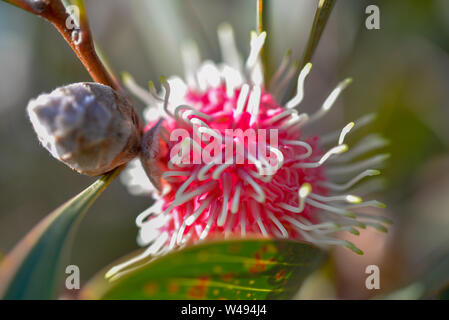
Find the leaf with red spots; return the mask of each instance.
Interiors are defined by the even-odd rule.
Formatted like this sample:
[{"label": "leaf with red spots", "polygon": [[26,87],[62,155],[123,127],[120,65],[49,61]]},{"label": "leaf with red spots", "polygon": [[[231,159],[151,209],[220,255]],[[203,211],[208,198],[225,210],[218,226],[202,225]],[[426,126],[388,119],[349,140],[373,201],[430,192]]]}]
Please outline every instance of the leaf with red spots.
[{"label": "leaf with red spots", "polygon": [[108,280],[104,278],[105,270],[101,272],[88,283],[79,296],[84,299],[289,299],[298,291],[306,277],[320,266],[325,255],[321,250],[308,244],[286,240],[248,239],[241,240],[213,241],[186,247],[181,250],[174,251],[163,256],[142,261],[117,274]]}]

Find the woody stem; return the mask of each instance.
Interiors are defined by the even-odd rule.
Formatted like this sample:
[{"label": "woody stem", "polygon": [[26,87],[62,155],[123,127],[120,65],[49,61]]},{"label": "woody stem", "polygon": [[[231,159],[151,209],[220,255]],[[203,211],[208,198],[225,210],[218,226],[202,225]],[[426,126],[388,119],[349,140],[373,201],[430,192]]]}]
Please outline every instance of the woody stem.
[{"label": "woody stem", "polygon": [[118,91],[122,91],[121,85],[107,70],[96,53],[89,26],[86,11],[84,5],[84,1],[80,0],[73,1],[78,8],[80,14],[79,21],[79,28],[73,28],[66,22],[73,18],[67,10],[61,0],[3,0],[43,18],[52,23],[70,46],[91,76],[94,81],[111,87]]}]

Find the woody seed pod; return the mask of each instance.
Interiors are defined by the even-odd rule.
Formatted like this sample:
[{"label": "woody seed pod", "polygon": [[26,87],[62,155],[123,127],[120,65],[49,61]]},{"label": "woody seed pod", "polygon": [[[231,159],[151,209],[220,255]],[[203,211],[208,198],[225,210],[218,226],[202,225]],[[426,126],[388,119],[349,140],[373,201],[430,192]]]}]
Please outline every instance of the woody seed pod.
[{"label": "woody seed pod", "polygon": [[48,94],[43,94],[29,102],[27,111],[35,131],[41,143],[54,157],[80,173],[92,176],[101,175],[127,162],[138,155],[142,130],[141,123],[129,100],[109,87],[96,83],[76,83],[66,86],[60,87]]}]

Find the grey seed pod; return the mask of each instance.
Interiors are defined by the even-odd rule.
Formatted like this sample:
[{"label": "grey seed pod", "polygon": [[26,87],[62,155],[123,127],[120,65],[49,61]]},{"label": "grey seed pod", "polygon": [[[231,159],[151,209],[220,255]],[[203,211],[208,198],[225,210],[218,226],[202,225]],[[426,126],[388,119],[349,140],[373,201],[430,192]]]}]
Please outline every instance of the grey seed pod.
[{"label": "grey seed pod", "polygon": [[115,91],[110,87],[96,83],[76,83],[66,86],[60,87],[48,94],[43,94],[29,102],[27,108],[28,114],[35,131],[41,143],[53,156],[78,172],[91,176],[101,175],[127,162],[139,154],[140,146],[140,139],[142,132],[142,125],[129,100]]}]

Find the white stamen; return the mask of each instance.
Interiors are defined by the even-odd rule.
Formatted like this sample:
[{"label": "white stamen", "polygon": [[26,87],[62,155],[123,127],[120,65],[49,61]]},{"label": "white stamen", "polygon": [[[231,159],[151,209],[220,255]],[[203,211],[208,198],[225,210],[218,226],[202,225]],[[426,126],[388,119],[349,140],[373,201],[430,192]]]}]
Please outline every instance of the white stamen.
[{"label": "white stamen", "polygon": [[207,174],[207,173],[212,167],[216,165],[218,161],[221,161],[222,157],[222,155],[220,154],[215,157],[208,163],[201,168],[198,172],[197,178],[199,181],[203,181],[209,179],[211,176],[211,174]]},{"label": "white stamen", "polygon": [[261,187],[252,179],[250,175],[247,174],[244,170],[240,169],[238,171],[241,177],[242,178],[248,183],[249,183],[256,193],[257,195],[255,198],[255,200],[261,203],[265,202],[265,194]]},{"label": "white stamen", "polygon": [[174,248],[176,244],[177,237],[177,233],[175,232],[173,232],[173,234],[169,243],[168,248],[170,250]]},{"label": "white stamen", "polygon": [[344,162],[350,161],[366,153],[383,147],[389,144],[389,141],[383,138],[376,134],[368,135],[353,147],[345,154],[339,157],[334,159],[334,161],[339,163]]},{"label": "white stamen", "polygon": [[[192,125],[191,119],[187,118],[193,115],[202,118],[206,120],[210,120],[210,116],[195,109],[190,106],[186,105],[180,105],[176,107],[174,112],[175,118],[179,121],[183,120],[186,124]],[[200,121],[202,120],[198,119],[196,120]],[[204,122],[201,123],[204,124]]]},{"label": "white stamen", "polygon": [[122,77],[123,79],[123,84],[130,90],[132,94],[138,98],[147,105],[150,106],[154,104],[155,100],[149,92],[141,87],[137,84],[132,76],[128,73],[124,73]]},{"label": "white stamen", "polygon": [[173,208],[181,205],[185,203],[195,197],[203,194],[213,189],[216,185],[216,181],[211,181],[191,192],[183,194],[180,196],[175,198],[172,202],[170,206],[165,210],[163,214],[168,214]]},{"label": "white stamen", "polygon": [[205,199],[196,211],[192,213],[189,217],[186,218],[185,222],[187,226],[189,226],[193,224],[197,219],[204,211],[210,204],[212,200],[212,197],[209,197]]},{"label": "white stamen", "polygon": [[352,81],[352,79],[348,78],[343,81],[335,88],[324,102],[320,109],[315,114],[311,116],[310,121],[312,122],[320,118],[326,114],[332,107],[341,93]]},{"label": "white stamen", "polygon": [[213,221],[215,220],[216,214],[216,208],[212,209],[214,210],[211,210],[209,219],[208,220],[207,224],[204,229],[199,238],[202,240],[206,238],[209,233],[212,226]]},{"label": "white stamen", "polygon": [[[353,131],[370,124],[376,117],[376,115],[372,113],[373,114],[367,114],[355,121],[355,125],[354,126]],[[320,142],[323,146],[330,143],[336,141],[339,136],[341,133],[340,129],[331,133],[329,133],[321,137]]]},{"label": "white stamen", "polygon": [[342,130],[338,140],[338,145],[342,145],[346,136],[351,130],[354,126],[354,122],[351,122],[345,126]]},{"label": "white stamen", "polygon": [[381,171],[377,170],[373,170],[369,169],[364,171],[353,178],[346,183],[342,184],[337,184],[329,182],[320,182],[320,184],[332,190],[338,191],[342,191],[346,190],[350,188],[361,180],[366,177],[379,175]]},{"label": "white stamen", "polygon": [[304,148],[306,149],[306,153],[300,155],[295,157],[296,160],[305,159],[309,157],[312,153],[313,151],[311,145],[303,141],[295,140],[281,140],[281,143],[295,146],[299,146]]},{"label": "white stamen", "polygon": [[291,50],[288,50],[284,56],[282,60],[280,65],[271,80],[269,86],[270,90],[274,88],[278,82],[281,76],[283,75],[287,68],[290,63],[291,59]]},{"label": "white stamen", "polygon": [[312,223],[305,224],[296,219],[293,218],[289,216],[284,216],[283,219],[289,222],[293,225],[305,231],[312,231],[321,229],[330,230],[328,229],[334,230],[338,228],[337,224],[328,222],[319,224],[310,224]]},{"label": "white stamen", "polygon": [[258,171],[258,175],[261,176],[265,176],[266,174],[266,172],[262,162],[248,150],[246,155],[248,159],[249,162],[255,165]]},{"label": "white stamen", "polygon": [[277,102],[282,100],[282,96],[285,89],[289,84],[292,79],[295,75],[297,71],[299,65],[299,61],[295,61],[290,67],[287,73],[284,78],[279,84],[279,85],[274,88],[273,87],[272,95],[276,98]]},{"label": "white stamen", "polygon": [[326,162],[331,156],[335,155],[340,154],[347,151],[349,147],[345,144],[342,145],[339,145],[335,147],[334,147],[324,154],[318,162],[306,163],[298,163],[293,165],[293,167],[298,168],[315,168],[320,166]]},{"label": "white stamen", "polygon": [[136,217],[136,222],[135,220],[136,225],[140,228],[143,224],[148,223],[145,221],[149,216],[154,215],[158,215],[162,212],[163,202],[158,200],[150,207],[145,210]]},{"label": "white stamen", "polygon": [[184,232],[186,227],[186,222],[185,220],[178,231],[176,240],[176,244],[179,245],[182,243],[183,239]]},{"label": "white stamen", "polygon": [[236,116],[237,116],[241,114],[243,112],[250,88],[248,84],[244,84],[241,88],[241,90],[238,98],[236,112],[235,110]]},{"label": "white stamen", "polygon": [[364,218],[362,219],[377,221],[388,225],[392,224],[392,221],[389,219],[383,216],[374,215],[362,213],[357,213],[357,217],[360,218]]},{"label": "white stamen", "polygon": [[354,214],[349,211],[342,208],[340,208],[324,204],[314,200],[307,198],[306,201],[309,205],[337,214],[349,217],[354,217]]},{"label": "white stamen", "polygon": [[250,125],[253,125],[257,120],[257,116],[258,118],[260,104],[261,94],[261,88],[258,86],[254,86],[249,98],[247,107],[247,111],[252,114],[251,115]]},{"label": "white stamen", "polygon": [[351,205],[347,205],[346,208],[351,209],[369,207],[384,208],[386,207],[385,204],[379,201],[375,200],[371,200],[367,201],[359,203],[355,203]]},{"label": "white stamen", "polygon": [[160,233],[159,229],[168,223],[173,218],[166,215],[159,215],[146,222],[140,227],[138,241],[138,245],[145,246],[155,241],[157,237],[159,237]]},{"label": "white stamen", "polygon": [[298,78],[297,87],[297,92],[295,96],[289,101],[287,102],[285,106],[287,109],[291,109],[296,107],[297,106],[302,102],[304,95],[304,82],[312,67],[312,63],[307,63],[303,69],[301,71]]},{"label": "white stamen", "polygon": [[357,253],[358,254],[363,254],[363,252],[352,243],[348,241],[331,238],[316,238],[298,228],[298,232],[303,236],[305,240],[309,241],[317,245],[333,245],[342,246],[347,248]]},{"label": "white stamen", "polygon": [[[270,174],[268,175],[273,175],[281,168],[284,163],[284,156],[282,152],[278,149],[274,147],[270,146],[268,146],[269,151],[275,154],[277,162],[275,166],[271,166],[272,170]],[[269,162],[268,165],[270,165]]]},{"label": "white stamen", "polygon": [[169,100],[170,96],[170,86],[167,80],[163,77],[162,78],[161,76],[160,81],[165,90],[165,94],[163,108],[165,112],[169,115],[174,118],[174,116],[168,109]]},{"label": "white stamen", "polygon": [[306,199],[312,191],[312,187],[309,183],[305,183],[299,188],[298,192],[299,202],[298,207],[295,207],[290,205],[286,203],[280,203],[279,206],[285,209],[295,213],[300,213],[304,210],[305,206]]},{"label": "white stamen", "polygon": [[231,208],[231,211],[233,214],[237,213],[237,212],[239,208],[239,203],[242,186],[239,182],[234,192]]},{"label": "white stamen", "polygon": [[191,174],[187,180],[180,186],[175,195],[175,198],[180,197],[182,196],[184,192],[190,185],[195,179],[196,173],[196,171],[192,173]]},{"label": "white stamen", "polygon": [[193,88],[197,88],[197,83],[195,75],[200,65],[201,60],[199,50],[194,41],[190,41],[185,43],[182,47],[181,51],[183,63],[185,71],[185,77],[189,86]]},{"label": "white stamen", "polygon": [[381,232],[387,233],[388,231],[387,227],[379,223],[368,221],[364,221],[364,223],[368,226],[373,228]]},{"label": "white stamen", "polygon": [[235,221],[237,217],[237,215],[231,215],[230,220],[226,225],[225,232],[225,238],[228,238],[235,223]]},{"label": "white stamen", "polygon": [[261,51],[264,44],[267,36],[267,32],[263,32],[258,35],[257,36],[256,32],[251,32],[250,51],[250,53],[247,59],[246,64],[247,73],[250,75],[257,62],[260,52]]},{"label": "white stamen", "polygon": [[362,202],[362,198],[358,196],[352,195],[348,195],[328,196],[323,196],[318,194],[312,193],[311,192],[310,197],[319,201],[326,202],[343,201],[348,203],[357,204],[361,203]]},{"label": "white stamen", "polygon": [[231,68],[227,66],[224,66],[222,72],[222,77],[224,78],[226,86],[226,93],[228,98],[232,98],[236,89],[241,86],[243,81],[241,73],[236,70]]},{"label": "white stamen", "polygon": [[371,167],[378,169],[382,167],[386,159],[387,159],[391,156],[388,154],[380,154],[364,160],[358,162],[345,165],[338,166],[334,166],[327,169],[328,174],[336,175],[340,175],[353,174],[359,171],[365,170]]},{"label": "white stamen", "polygon": [[296,131],[306,123],[310,120],[308,114],[304,113],[298,115],[297,113],[293,113],[292,115],[291,113],[291,118],[283,124],[283,127],[287,128],[288,132],[289,131],[295,132]]},{"label": "white stamen", "polygon": [[242,205],[240,216],[241,217],[240,220],[241,232],[241,236],[246,236],[246,208],[243,206]]},{"label": "white stamen", "polygon": [[268,234],[265,226],[263,223],[259,212],[260,212],[259,204],[257,202],[253,201],[251,201],[250,204],[251,210],[254,216],[255,220],[258,225],[261,232],[263,236],[268,236]]},{"label": "white stamen", "polygon": [[197,73],[197,77],[199,85],[201,91],[204,91],[209,87],[215,88],[219,86],[221,82],[221,77],[220,72],[216,65],[211,61],[205,61],[201,66]]},{"label": "white stamen", "polygon": [[232,186],[232,182],[231,177],[228,173],[224,173],[222,183],[223,181],[223,194],[222,207],[221,212],[217,220],[217,224],[220,228],[221,227],[225,224],[227,216],[228,210],[228,204],[230,196]]},{"label": "white stamen", "polygon": [[183,177],[191,175],[189,171],[167,171],[163,173],[161,177],[163,178],[172,177]]},{"label": "white stamen", "polygon": [[220,47],[224,62],[231,67],[236,70],[241,70],[242,64],[242,60],[239,53],[235,42],[234,33],[232,27],[228,24],[221,24],[218,29],[218,38]]},{"label": "white stamen", "polygon": [[[204,133],[215,138],[217,144],[222,144],[222,136],[216,131],[207,126],[207,123],[206,126],[199,127],[198,129],[198,133],[201,134],[203,141],[208,142],[209,142],[209,137],[203,135]],[[199,120],[197,119],[191,119],[193,122],[194,123],[196,122],[192,120]]]},{"label": "white stamen", "polygon": [[229,167],[233,165],[231,164],[222,164],[216,168],[212,174],[212,178],[216,180],[220,179],[221,173]]},{"label": "white stamen", "polygon": [[288,238],[288,233],[287,231],[280,221],[276,218],[272,212],[268,211],[267,210],[267,214],[268,216],[279,230],[281,232],[281,236],[284,238]]},{"label": "white stamen", "polygon": [[248,173],[253,177],[265,183],[268,183],[272,181],[274,173],[271,168],[267,168],[267,170],[263,169],[263,175],[262,175],[258,172],[251,170],[247,170]]},{"label": "white stamen", "polygon": [[268,118],[265,122],[267,124],[271,124],[275,123],[275,122],[287,117],[294,113],[297,114],[297,111],[295,110],[286,110],[272,117]]},{"label": "white stamen", "polygon": [[148,85],[149,87],[149,91],[153,98],[158,101],[161,102],[162,102],[165,100],[159,96],[157,92],[153,81],[149,81]]},{"label": "white stamen", "polygon": [[385,189],[386,185],[386,182],[384,178],[375,178],[367,181],[352,189],[352,192],[361,196],[365,196],[370,195],[374,193],[380,192],[380,191]]}]

